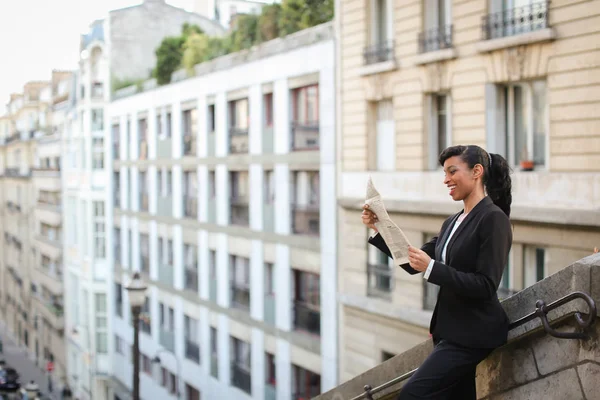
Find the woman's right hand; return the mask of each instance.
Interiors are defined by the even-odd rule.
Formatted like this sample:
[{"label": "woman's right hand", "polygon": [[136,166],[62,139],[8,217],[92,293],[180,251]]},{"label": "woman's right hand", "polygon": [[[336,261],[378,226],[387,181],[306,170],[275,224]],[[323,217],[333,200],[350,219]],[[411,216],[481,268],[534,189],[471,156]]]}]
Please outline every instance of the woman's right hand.
[{"label": "woman's right hand", "polygon": [[366,204],[363,206],[362,219],[363,224],[372,229],[376,232],[378,232],[377,228],[375,227],[375,223],[379,221],[378,220],[377,215],[370,210],[368,205]]}]

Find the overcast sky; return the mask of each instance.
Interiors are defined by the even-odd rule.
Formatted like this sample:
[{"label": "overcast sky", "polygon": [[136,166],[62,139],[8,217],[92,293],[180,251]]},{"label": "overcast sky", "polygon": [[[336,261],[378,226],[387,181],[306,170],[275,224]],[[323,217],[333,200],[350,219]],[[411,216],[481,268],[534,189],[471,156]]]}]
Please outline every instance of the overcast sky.
[{"label": "overcast sky", "polygon": [[[140,4],[143,0],[0,0],[0,115],[4,112],[4,108],[9,99],[10,93],[22,91],[23,84],[31,80],[49,80],[53,69],[73,69],[77,66],[80,34],[87,32],[89,24],[94,20],[105,18],[110,10]],[[192,0],[166,0],[170,4],[187,9],[191,8]]]}]

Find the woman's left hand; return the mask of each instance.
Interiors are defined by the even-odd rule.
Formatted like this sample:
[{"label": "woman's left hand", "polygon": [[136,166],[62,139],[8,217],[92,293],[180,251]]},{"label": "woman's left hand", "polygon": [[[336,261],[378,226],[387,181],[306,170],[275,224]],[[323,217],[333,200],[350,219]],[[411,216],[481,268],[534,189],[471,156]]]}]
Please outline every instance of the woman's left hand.
[{"label": "woman's left hand", "polygon": [[431,260],[431,257],[421,249],[409,245],[409,253],[408,255],[410,266],[417,271],[424,272],[427,268]]}]

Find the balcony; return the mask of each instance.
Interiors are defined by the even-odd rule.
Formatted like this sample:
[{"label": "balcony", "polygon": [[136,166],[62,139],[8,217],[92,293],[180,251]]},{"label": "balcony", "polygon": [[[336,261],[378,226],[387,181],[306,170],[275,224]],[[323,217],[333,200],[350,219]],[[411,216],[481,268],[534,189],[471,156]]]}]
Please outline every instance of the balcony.
[{"label": "balcony", "polygon": [[320,307],[298,301],[294,301],[293,319],[294,329],[307,332],[316,335],[320,335]]},{"label": "balcony", "polygon": [[319,121],[310,123],[293,122],[291,126],[291,148],[293,151],[312,150],[319,150]]},{"label": "balcony", "polygon": [[229,131],[229,135],[230,143],[229,150],[230,154],[237,154],[248,153],[248,147],[249,141],[248,132],[248,128],[243,128],[231,127]]},{"label": "balcony", "polygon": [[142,193],[140,194],[139,203],[140,211],[143,212],[148,212],[149,208],[149,194],[147,193]]},{"label": "balcony", "polygon": [[250,307],[250,290],[249,286],[231,286],[231,301],[232,307],[243,310],[249,311]]},{"label": "balcony", "polygon": [[7,201],[6,204],[6,208],[11,212],[20,212],[21,210],[21,206],[18,204],[11,201]]},{"label": "balcony", "polygon": [[167,350],[173,353],[175,348],[175,336],[174,332],[166,330],[162,327],[159,330],[159,344]]},{"label": "balcony", "polygon": [[231,220],[231,224],[236,225],[249,226],[249,202],[248,198],[244,197],[232,197],[230,201],[231,206],[230,211]]},{"label": "balcony", "polygon": [[366,47],[363,52],[364,64],[367,65],[381,63],[394,60],[394,43],[393,39],[388,41],[383,41],[380,43]]},{"label": "balcony", "polygon": [[36,276],[37,281],[40,285],[44,287],[53,295],[58,296],[62,296],[63,292],[63,277],[60,265],[50,268],[42,265],[37,268],[40,272]]},{"label": "balcony", "polygon": [[373,297],[379,297],[390,298],[393,287],[393,269],[386,264],[367,264],[367,295]]},{"label": "balcony", "polygon": [[273,154],[274,150],[274,141],[273,128],[274,127],[270,126],[269,127],[265,127],[263,130],[262,149],[262,153],[265,154]]},{"label": "balcony", "polygon": [[521,7],[514,8],[491,14],[482,17],[482,34],[483,40],[487,40],[500,38],[527,33],[545,29],[549,27],[549,22],[548,11],[549,9],[547,0],[542,2],[537,2]]},{"label": "balcony", "polygon": [[[32,177],[47,178],[60,178],[60,168],[32,168]],[[60,186],[59,189],[60,191]]]},{"label": "balcony", "polygon": [[453,30],[453,26],[451,25],[444,26],[435,28],[419,33],[418,37],[419,53],[423,53],[452,48]]},{"label": "balcony", "polygon": [[251,373],[246,366],[240,366],[232,362],[231,369],[231,382],[232,386],[236,387],[249,394],[251,394]]},{"label": "balcony", "polygon": [[59,238],[58,240],[50,239],[47,236],[38,235],[35,237],[37,244],[37,248],[40,253],[46,255],[52,260],[57,260],[61,258],[62,252],[62,245]]},{"label": "balcony", "polygon": [[48,321],[53,328],[60,330],[64,330],[64,310],[62,305],[54,303],[52,301],[43,299],[40,295],[34,295],[33,298],[38,302],[39,306],[38,308],[41,314],[42,318]]},{"label": "balcony", "polygon": [[47,224],[53,226],[59,226],[62,221],[62,215],[60,206],[43,203],[38,201],[35,211],[35,217],[38,222]]},{"label": "balcony", "polygon": [[218,373],[218,356],[215,351],[211,355],[211,370],[210,372],[211,376],[218,379],[219,374]]},{"label": "balcony", "polygon": [[172,265],[164,264],[166,265],[160,265],[159,268],[158,281],[168,286],[172,287],[174,284],[174,269]]},{"label": "balcony", "polygon": [[186,338],[185,341],[185,358],[195,362],[195,363],[199,364],[200,362],[200,349],[198,344]]},{"label": "balcony", "polygon": [[304,206],[296,205],[292,206],[292,232],[295,234],[317,236],[320,234],[320,206],[316,205],[302,205]]},{"label": "balcony", "polygon": [[207,134],[207,156],[210,157],[214,157],[216,153],[215,150],[215,132],[211,132]]},{"label": "balcony", "polygon": [[157,158],[164,158],[171,159],[172,157],[172,139],[169,137],[164,137],[162,138],[158,138],[157,141]]},{"label": "balcony", "polygon": [[31,175],[31,171],[30,171],[26,168],[16,168],[12,167],[10,168],[6,168],[4,173],[6,177],[22,178],[26,178],[30,176]]},{"label": "balcony", "polygon": [[266,294],[264,300],[264,322],[270,325],[275,326],[275,311],[276,307],[275,298],[274,294]]},{"label": "balcony", "polygon": [[192,291],[196,293],[198,292],[198,272],[196,268],[186,267],[184,269],[184,289]]},{"label": "balcony", "polygon": [[193,135],[188,133],[183,136],[183,155],[185,156],[192,157],[196,157],[196,139]]},{"label": "balcony", "polygon": [[157,215],[162,216],[168,217],[172,217],[173,211],[173,207],[172,196],[168,195],[169,196],[158,196],[157,203]]},{"label": "balcony", "polygon": [[184,215],[185,217],[190,218],[197,219],[198,215],[198,199],[195,197],[188,196],[184,196],[183,202],[184,210]]}]

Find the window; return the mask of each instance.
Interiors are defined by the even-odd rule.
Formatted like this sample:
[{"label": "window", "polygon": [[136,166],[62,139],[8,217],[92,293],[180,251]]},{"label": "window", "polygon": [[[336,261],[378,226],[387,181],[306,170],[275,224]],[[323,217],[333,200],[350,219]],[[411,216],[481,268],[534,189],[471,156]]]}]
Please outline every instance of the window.
[{"label": "window", "polygon": [[211,375],[216,378],[218,378],[218,339],[217,332],[216,328],[210,326],[210,338],[211,360]]},{"label": "window", "polygon": [[319,86],[316,84],[307,86],[296,89],[293,92],[293,121],[302,125],[318,125],[319,119]]},{"label": "window", "polygon": [[382,171],[392,171],[396,169],[396,137],[394,115],[393,104],[391,100],[383,100],[375,103],[376,124],[375,128],[376,136],[376,157],[375,169]]},{"label": "window", "polygon": [[173,308],[169,307],[165,307],[164,303],[159,303],[160,326],[164,331],[173,332],[174,330],[174,312]]},{"label": "window", "polygon": [[184,173],[183,197],[184,209],[184,216],[192,218],[197,218],[197,209],[198,201],[197,203],[198,191],[198,180],[196,172],[186,171]]},{"label": "window", "polygon": [[320,375],[292,364],[292,390],[294,399],[310,399],[317,396],[321,393],[321,379]]},{"label": "window", "polygon": [[502,300],[509,297],[518,292],[518,291],[515,287],[514,267],[513,258],[513,251],[512,247],[509,253],[507,265],[505,268],[498,290],[498,299]]},{"label": "window", "polygon": [[138,119],[138,138],[139,142],[138,153],[138,157],[141,161],[147,159],[148,155],[148,145],[147,134],[148,124],[146,118]]},{"label": "window", "polygon": [[276,386],[276,371],[275,356],[269,353],[265,353],[265,370],[266,384],[270,385],[274,387]]},{"label": "window", "polygon": [[114,284],[115,296],[115,314],[120,317],[122,318],[123,316],[123,289],[121,284],[120,283],[116,283]]},{"label": "window", "polygon": [[182,118],[183,130],[183,154],[189,156],[196,156],[197,118],[197,111],[196,107],[191,109],[185,110],[184,109]]},{"label": "window", "polygon": [[209,171],[208,188],[209,198],[214,199],[216,196],[216,175],[215,171]]},{"label": "window", "polygon": [[184,258],[184,288],[192,291],[197,292],[198,290],[198,269],[197,250],[197,246],[188,244],[184,244],[183,256]]},{"label": "window", "polygon": [[294,304],[294,325],[295,329],[302,330],[313,334],[320,335],[320,276],[316,274],[297,270],[292,270],[293,282]]},{"label": "window", "polygon": [[438,158],[442,151],[451,145],[451,136],[450,132],[451,126],[449,123],[450,107],[449,96],[442,94],[434,94],[429,97],[429,103],[430,117],[429,121],[430,159],[429,163],[431,171],[438,168]]},{"label": "window", "polygon": [[104,142],[103,138],[94,137],[92,140],[92,169],[104,169]]},{"label": "window", "polygon": [[200,393],[197,389],[186,383],[185,386],[185,392],[186,400],[201,400]]},{"label": "window", "polygon": [[249,310],[250,304],[250,260],[247,258],[231,255],[230,258],[230,262],[231,290],[232,296],[231,300],[234,307]]},{"label": "window", "polygon": [[420,52],[425,52],[438,50],[451,47],[452,45],[451,10],[451,0],[425,0],[424,6],[425,14],[424,23],[425,27],[425,31],[420,33],[419,38],[419,42]]},{"label": "window", "polygon": [[545,249],[533,246],[523,246],[523,270],[524,288],[531,286],[546,277],[546,266],[545,262],[546,258]]},{"label": "window", "polygon": [[115,334],[114,338],[115,342],[115,352],[123,356],[127,356],[126,351],[127,346],[124,340],[119,336]]},{"label": "window", "polygon": [[208,106],[207,125],[208,123],[208,133],[214,133],[215,131],[216,124],[215,115],[215,105],[213,104]]},{"label": "window", "polygon": [[370,46],[365,49],[364,54],[364,61],[366,65],[387,61],[393,59],[393,29],[392,25],[393,7],[393,0],[373,0],[365,4],[370,4],[370,23],[369,42]]},{"label": "window", "polygon": [[105,243],[105,225],[104,216],[105,212],[104,207],[104,202],[100,201],[93,201],[94,215],[94,257],[101,259],[105,258],[106,254]]},{"label": "window", "polygon": [[320,176],[318,171],[294,171],[292,177],[292,199],[293,203],[292,210],[292,232],[295,234],[308,235],[319,235],[320,231]]},{"label": "window", "polygon": [[263,96],[264,112],[264,125],[267,127],[272,127],[273,123],[273,93],[268,93]]},{"label": "window", "polygon": [[102,354],[108,354],[108,348],[107,319],[107,303],[106,294],[102,293],[96,293],[95,296],[96,327],[96,349],[97,353]]},{"label": "window", "polygon": [[542,80],[523,82],[502,86],[488,85],[486,97],[488,140],[488,146],[489,151],[504,155],[511,166],[521,166],[522,169],[529,170],[535,167],[545,167],[547,160],[547,105],[546,82]]},{"label": "window", "polygon": [[162,121],[162,110],[160,109],[156,109],[156,130],[157,136],[160,136],[161,135],[163,130]]},{"label": "window", "polygon": [[248,393],[251,393],[251,348],[250,344],[231,336],[231,365],[232,369],[231,380],[232,385]]},{"label": "window", "polygon": [[172,173],[170,170],[166,169],[162,169],[161,174],[161,178],[159,190],[161,195],[161,197],[167,197],[171,195],[172,187]]},{"label": "window", "polygon": [[114,189],[113,196],[113,203],[115,208],[120,208],[120,196],[121,192],[120,185],[121,187],[120,177],[120,172],[118,171],[114,171],[113,174],[113,185]]},{"label": "window", "polygon": [[267,295],[273,295],[274,293],[274,267],[273,263],[266,263],[264,264],[265,268],[264,276],[265,280],[264,287],[266,296]]},{"label": "window", "polygon": [[188,359],[198,363],[200,362],[200,351],[198,337],[198,322],[197,320],[186,315],[184,315],[184,328],[185,350],[185,357]]},{"label": "window", "polygon": [[274,204],[275,200],[275,175],[273,170],[269,170],[264,172],[264,186],[265,190],[264,197],[264,203],[269,204]]},{"label": "window", "polygon": [[103,109],[92,109],[91,112],[91,128],[92,132],[103,131],[104,121]]},{"label": "window", "polygon": [[150,273],[149,258],[149,235],[140,233],[139,238],[140,265],[140,271],[144,273],[149,274]]},{"label": "window", "polygon": [[172,135],[172,116],[170,111],[168,111],[166,115],[166,137],[171,137]]},{"label": "window", "polygon": [[113,124],[111,128],[112,135],[113,151],[113,158],[116,160],[120,159],[120,125],[118,124]]},{"label": "window", "polygon": [[394,271],[391,260],[387,255],[371,245],[367,245],[368,249],[367,280],[367,296],[376,297],[390,298],[394,285]]}]

